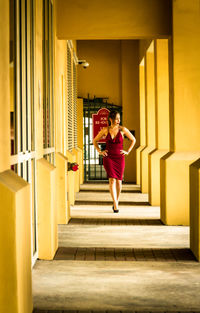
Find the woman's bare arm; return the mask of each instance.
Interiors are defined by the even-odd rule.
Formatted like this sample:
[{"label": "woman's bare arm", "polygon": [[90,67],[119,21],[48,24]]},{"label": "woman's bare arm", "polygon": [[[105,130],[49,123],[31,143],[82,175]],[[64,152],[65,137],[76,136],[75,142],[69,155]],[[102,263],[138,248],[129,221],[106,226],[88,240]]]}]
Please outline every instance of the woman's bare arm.
[{"label": "woman's bare arm", "polygon": [[97,135],[93,140],[93,144],[98,152],[100,154],[104,156],[108,155],[107,154],[107,150],[101,151],[98,145],[98,141],[104,136],[107,134],[107,129],[105,126]]},{"label": "woman's bare arm", "polygon": [[121,150],[121,153],[124,154],[129,154],[130,152],[133,148],[136,142],[136,139],[126,127],[121,126],[122,132],[123,130],[124,136],[125,134],[127,138],[131,141],[131,145],[129,147],[128,151]]}]

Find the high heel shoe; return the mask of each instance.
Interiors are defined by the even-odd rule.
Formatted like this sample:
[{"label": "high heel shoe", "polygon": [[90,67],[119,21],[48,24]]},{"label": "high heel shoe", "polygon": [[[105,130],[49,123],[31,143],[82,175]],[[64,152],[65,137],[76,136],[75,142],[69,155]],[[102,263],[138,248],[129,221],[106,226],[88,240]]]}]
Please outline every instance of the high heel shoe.
[{"label": "high heel shoe", "polygon": [[120,211],[118,210],[114,210],[114,206],[113,204],[112,209],[114,213],[118,213]]}]

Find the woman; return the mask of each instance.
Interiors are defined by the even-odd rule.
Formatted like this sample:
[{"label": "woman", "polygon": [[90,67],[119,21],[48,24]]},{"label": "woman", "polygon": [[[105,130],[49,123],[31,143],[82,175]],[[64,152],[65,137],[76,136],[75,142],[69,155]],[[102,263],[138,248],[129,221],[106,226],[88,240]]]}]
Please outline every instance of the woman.
[{"label": "woman", "polygon": [[[118,207],[118,202],[122,186],[122,180],[124,171],[125,163],[125,155],[128,155],[134,146],[136,142],[135,138],[128,129],[120,125],[120,114],[116,111],[110,111],[108,118],[108,122],[109,126],[102,129],[93,140],[93,143],[99,154],[103,156],[103,164],[108,176],[109,180],[109,186],[111,195],[113,200],[113,204],[114,204],[112,208],[115,213],[119,212]],[[103,137],[106,137],[106,149],[103,151],[101,151],[98,145],[98,141]],[[123,142],[124,134],[131,142],[128,151],[123,150]]]}]

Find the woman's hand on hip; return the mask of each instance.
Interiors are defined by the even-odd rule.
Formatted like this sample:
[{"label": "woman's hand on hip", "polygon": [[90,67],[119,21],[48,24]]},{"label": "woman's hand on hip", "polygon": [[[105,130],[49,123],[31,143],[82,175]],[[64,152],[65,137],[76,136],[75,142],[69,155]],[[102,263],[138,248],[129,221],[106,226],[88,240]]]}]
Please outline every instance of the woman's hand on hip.
[{"label": "woman's hand on hip", "polygon": [[120,150],[120,154],[124,155],[128,155],[129,153],[128,152],[124,150]]},{"label": "woman's hand on hip", "polygon": [[100,155],[104,156],[102,157],[109,155],[107,154],[108,150],[102,150],[104,151],[100,151],[99,154]]}]

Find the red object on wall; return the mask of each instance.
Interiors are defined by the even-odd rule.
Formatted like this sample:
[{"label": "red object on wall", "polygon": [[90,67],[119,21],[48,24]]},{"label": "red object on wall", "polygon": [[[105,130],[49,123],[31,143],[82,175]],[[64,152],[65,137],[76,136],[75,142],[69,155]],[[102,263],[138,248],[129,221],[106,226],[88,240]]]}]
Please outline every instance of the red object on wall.
[{"label": "red object on wall", "polygon": [[72,171],[70,170],[74,171],[77,171],[79,168],[79,163],[78,165],[75,161],[74,163],[68,162],[68,171]]},{"label": "red object on wall", "polygon": [[[98,114],[92,114],[93,124],[93,140],[102,128],[108,126],[108,115],[110,111],[106,108],[102,108],[96,113]],[[98,142],[105,143],[105,136]]]},{"label": "red object on wall", "polygon": [[79,166],[77,163],[75,163],[71,166],[72,170],[73,171],[77,171]]}]

